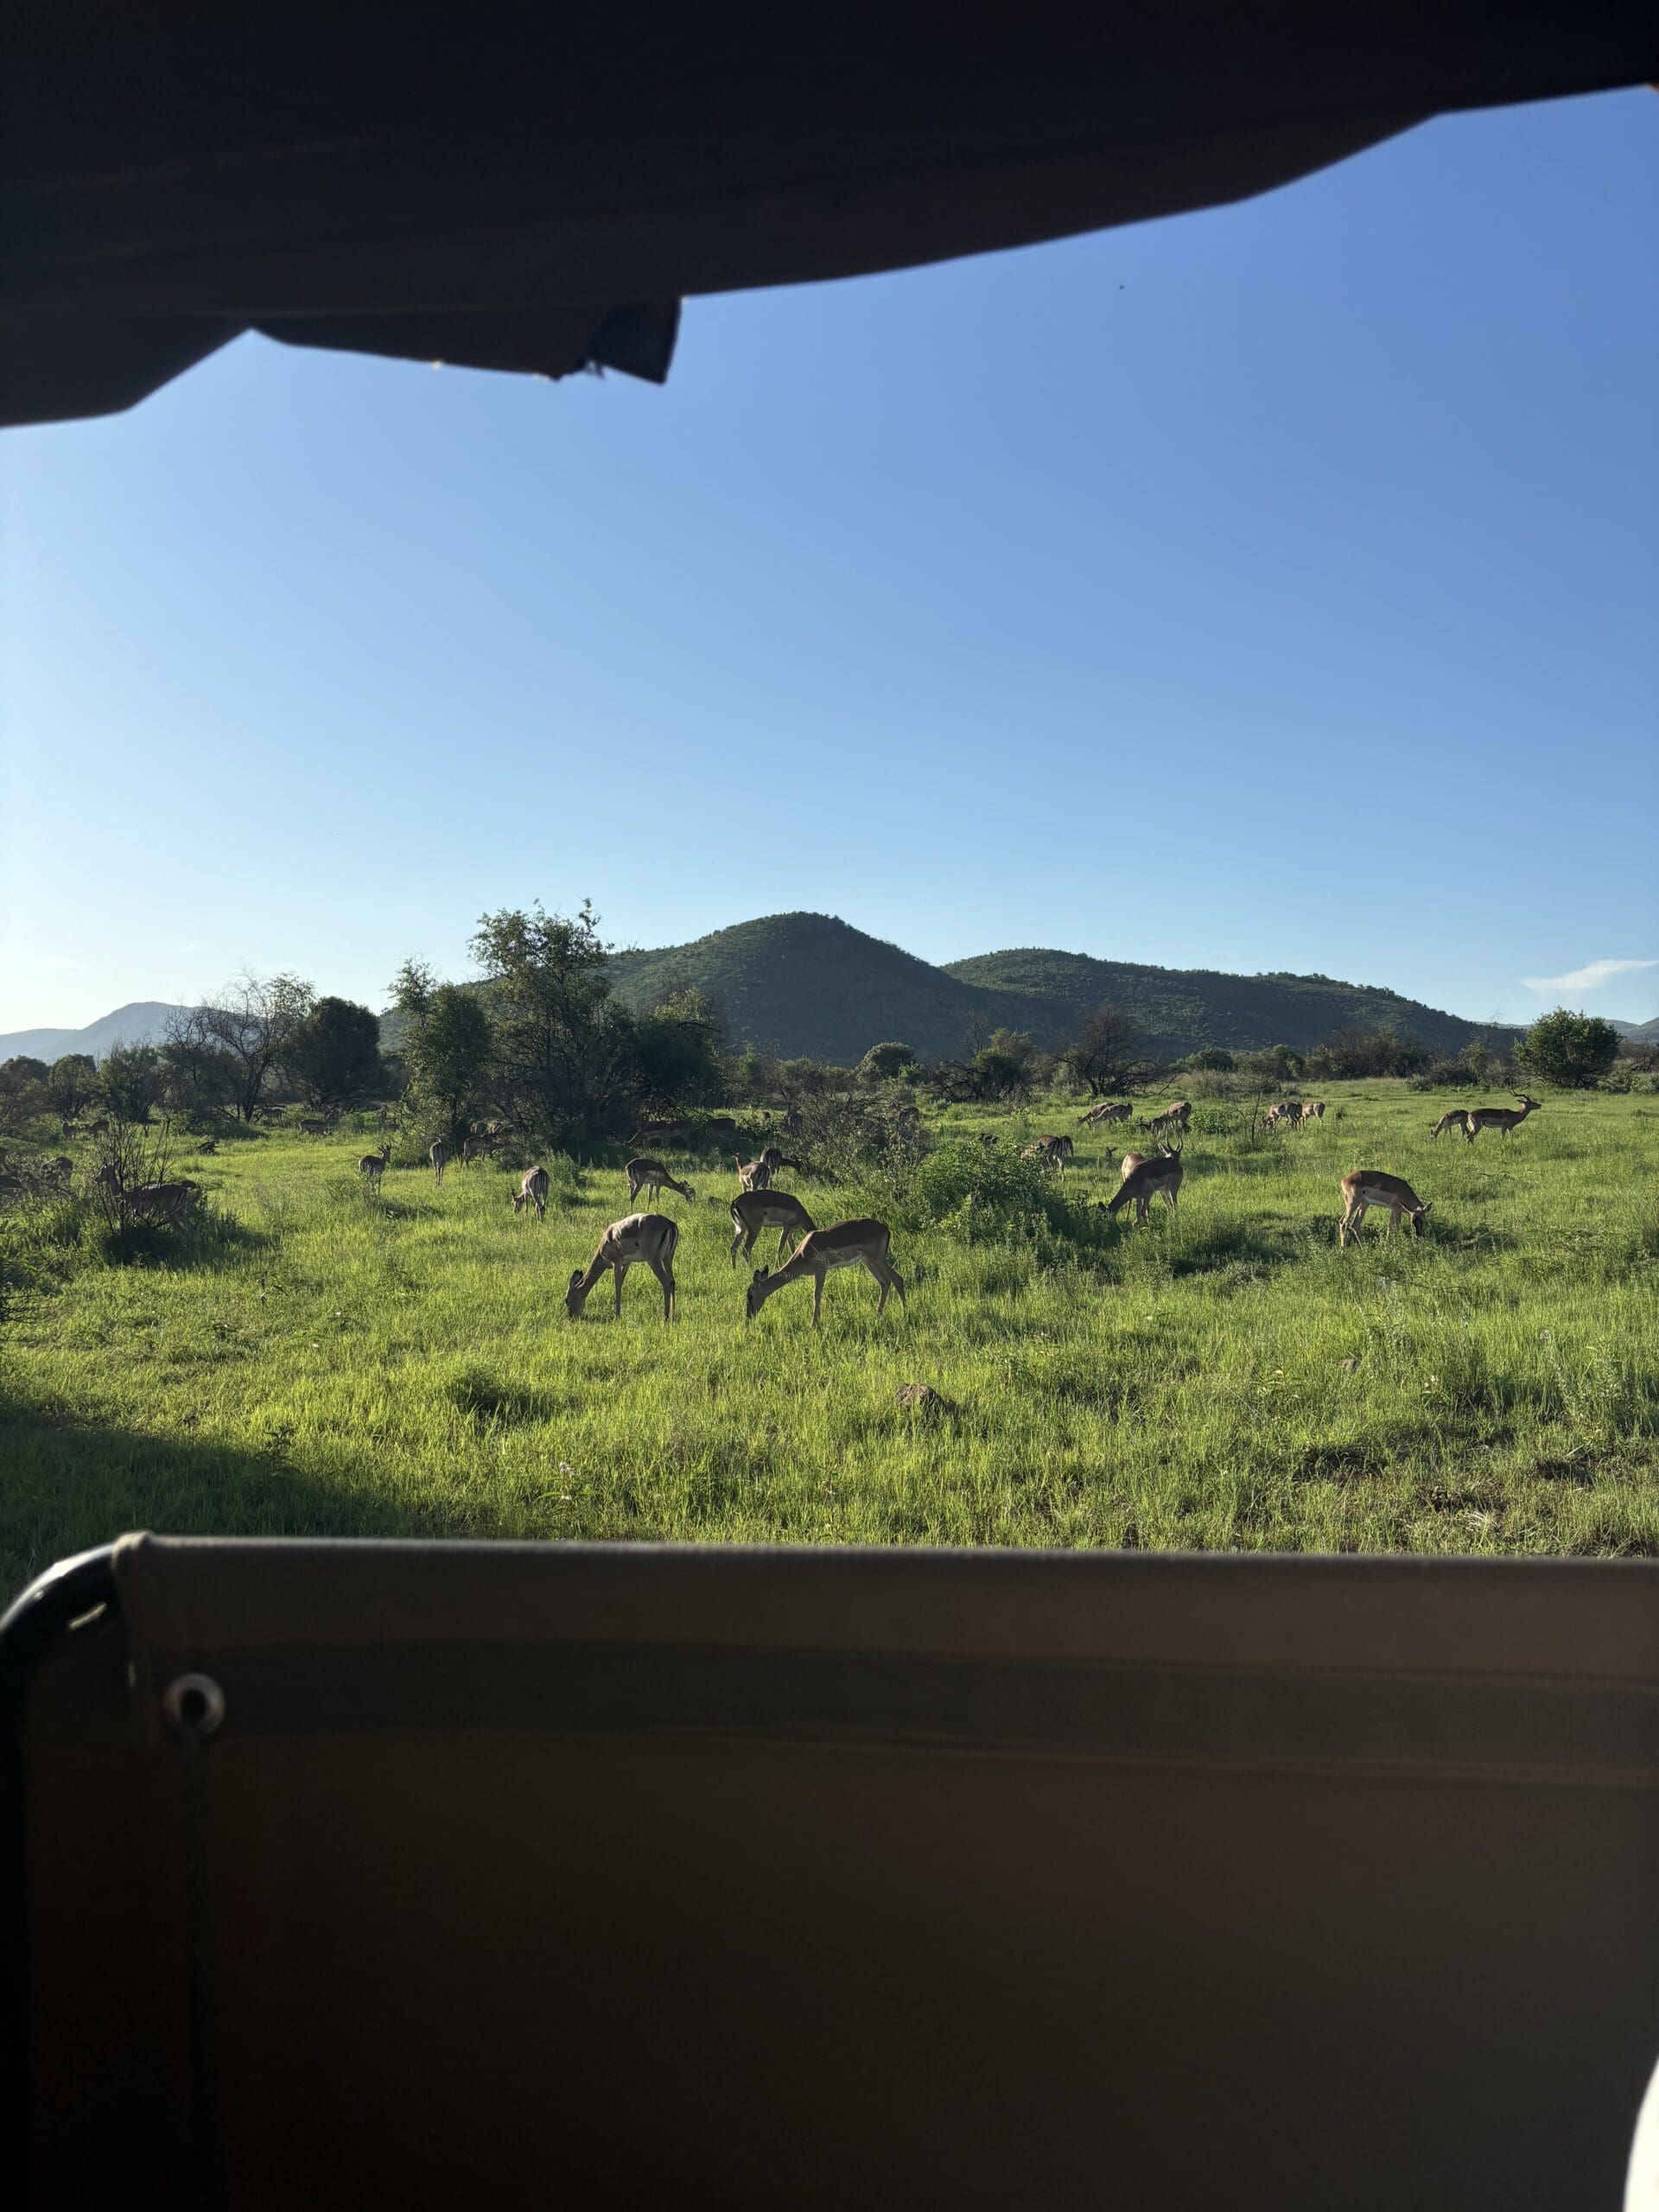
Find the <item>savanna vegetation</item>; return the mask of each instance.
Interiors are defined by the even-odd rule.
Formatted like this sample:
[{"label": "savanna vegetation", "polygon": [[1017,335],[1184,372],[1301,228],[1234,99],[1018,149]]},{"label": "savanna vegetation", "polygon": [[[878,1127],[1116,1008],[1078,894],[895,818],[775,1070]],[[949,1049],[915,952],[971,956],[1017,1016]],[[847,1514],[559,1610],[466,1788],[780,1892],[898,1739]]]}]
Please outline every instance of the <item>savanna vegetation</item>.
[{"label": "savanna vegetation", "polygon": [[[137,1123],[133,1167],[198,1184],[201,1201],[177,1223],[130,1218],[88,1177],[109,1135],[14,1141],[14,1179],[37,1154],[42,1175],[0,1214],[6,1469],[0,1484],[0,1575],[12,1587],[51,1560],[137,1525],[172,1531],[1659,1554],[1659,1096],[1555,1089],[1514,1137],[1430,1138],[1433,1122],[1471,1094],[1400,1076],[1322,1084],[1323,1122],[1268,1135],[1261,1110],[1277,1062],[1189,1071],[1169,1092],[1195,1101],[1179,1206],[1140,1227],[1103,1212],[1128,1132],[1083,1129],[1084,1084],[951,1098],[898,1052],[860,1084],[748,1058],[789,1105],[734,1110],[734,1134],[695,1108],[657,1145],[696,1195],[662,1201],[680,1223],[678,1320],[664,1330],[655,1283],[631,1274],[620,1326],[603,1289],[572,1324],[563,1292],[626,1202],[623,1141],[594,1133],[558,1152],[518,1135],[438,1186],[425,1163],[425,1123],[404,1104],[385,1135],[391,1160],[377,1192],[356,1164],[382,1141],[378,1113],[361,1106],[302,1135],[299,1108],[245,1122],[232,1092],[219,1120]],[[816,1334],[807,1284],[787,1287],[745,1324],[746,1269],[728,1264],[734,1151],[749,1155],[788,1117],[783,1148],[806,1164],[779,1177],[822,1224],[866,1213],[887,1220],[909,1297],[876,1319],[874,1285],[861,1272],[831,1276]],[[1391,1169],[1430,1202],[1425,1233],[1337,1248],[1340,1175],[1357,1166]],[[524,1097],[561,1077],[549,1000],[529,985],[497,1005]],[[652,1044],[580,992],[569,1007],[638,1078]],[[361,1055],[361,1027],[333,1013],[308,1033],[310,1071]],[[550,1173],[548,1219],[513,1213],[509,1197],[532,1157]],[[1062,1176],[1021,1154],[1046,1130],[1069,1130],[1078,1154]],[[72,1171],[53,1181],[43,1154],[66,1147]],[[450,1038],[460,1064],[491,1040]]]}]

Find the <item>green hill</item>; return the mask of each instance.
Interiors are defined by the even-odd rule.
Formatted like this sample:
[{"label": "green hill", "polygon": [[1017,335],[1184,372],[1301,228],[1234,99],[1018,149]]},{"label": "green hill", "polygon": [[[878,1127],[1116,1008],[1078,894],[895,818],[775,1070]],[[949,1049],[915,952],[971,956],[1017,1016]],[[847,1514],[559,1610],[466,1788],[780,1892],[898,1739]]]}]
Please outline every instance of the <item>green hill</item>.
[{"label": "green hill", "polygon": [[1105,961],[1060,951],[1029,949],[983,955],[946,964],[942,972],[982,988],[1020,995],[1044,1006],[1060,1021],[1075,1021],[1077,1009],[1108,1001],[1136,1017],[1152,1049],[1176,1058],[1210,1046],[1238,1052],[1281,1042],[1301,1052],[1349,1025],[1372,1031],[1386,1026],[1441,1053],[1454,1054],[1478,1025],[1379,988],[1353,985],[1319,975],[1274,974],[1249,976],[1205,970],[1180,970]]},{"label": "green hill", "polygon": [[690,985],[722,1005],[734,1037],[766,1046],[786,1057],[806,1055],[849,1065],[880,1040],[902,1039],[925,1059],[962,1056],[969,1033],[1004,1025],[1029,1032],[1040,1045],[1057,1047],[1074,1035],[1081,1012],[1107,999],[1140,1020],[1150,1051],[1176,1058],[1209,1045],[1244,1051],[1281,1041],[1302,1051],[1348,1024],[1374,1028],[1385,1024],[1439,1052],[1455,1052],[1478,1025],[1386,991],[1313,976],[1243,976],[1109,962],[1052,950],[1008,950],[935,967],[830,916],[797,913],[753,919],[681,946],[620,953],[613,963],[619,995],[639,1011]]}]

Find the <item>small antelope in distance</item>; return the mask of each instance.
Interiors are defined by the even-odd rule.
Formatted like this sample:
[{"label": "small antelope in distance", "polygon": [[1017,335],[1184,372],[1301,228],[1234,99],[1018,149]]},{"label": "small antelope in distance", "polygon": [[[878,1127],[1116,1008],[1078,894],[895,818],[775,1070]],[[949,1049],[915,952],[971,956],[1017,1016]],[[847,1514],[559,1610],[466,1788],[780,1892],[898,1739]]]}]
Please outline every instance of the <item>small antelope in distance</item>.
[{"label": "small antelope in distance", "polygon": [[1021,1157],[1039,1159],[1045,1166],[1052,1166],[1063,1176],[1065,1161],[1074,1154],[1074,1145],[1069,1135],[1041,1135],[1023,1148]]},{"label": "small antelope in distance", "polygon": [[1265,1116],[1265,1128],[1270,1131],[1285,1122],[1294,1127],[1300,1120],[1301,1108],[1296,1101],[1278,1101],[1269,1107]]},{"label": "small antelope in distance", "polygon": [[1487,1128],[1496,1128],[1506,1138],[1534,1111],[1541,1110],[1540,1103],[1523,1094],[1516,1092],[1521,1103],[1518,1109],[1477,1108],[1465,1109],[1464,1117],[1465,1142],[1472,1143],[1481,1130]]},{"label": "small antelope in distance", "polygon": [[328,1134],[333,1127],[333,1121],[327,1117],[303,1117],[298,1125],[302,1133],[309,1135],[323,1135]]},{"label": "small antelope in distance", "polygon": [[1300,1125],[1305,1125],[1311,1122],[1322,1122],[1325,1110],[1325,1102],[1319,1100],[1310,1100],[1303,1103],[1300,1108]]},{"label": "small antelope in distance", "polygon": [[1148,1223],[1150,1202],[1154,1197],[1161,1198],[1166,1207],[1174,1211],[1183,1174],[1180,1147],[1166,1144],[1156,1154],[1147,1157],[1136,1153],[1127,1154],[1122,1164],[1120,1189],[1105,1206],[1109,1216],[1115,1216],[1123,1205],[1133,1205],[1137,1224]]},{"label": "small antelope in distance", "polygon": [[664,1325],[672,1320],[676,1287],[671,1266],[680,1231],[672,1218],[652,1213],[636,1213],[609,1225],[586,1270],[573,1270],[565,1300],[568,1315],[574,1320],[581,1318],[588,1296],[606,1271],[613,1274],[614,1287],[614,1319],[620,1319],[623,1280],[629,1267],[637,1262],[649,1266],[663,1287]]},{"label": "small antelope in distance", "polygon": [[690,1201],[696,1196],[693,1186],[677,1180],[661,1161],[651,1157],[638,1157],[629,1160],[625,1166],[630,1203],[637,1200],[641,1190],[647,1190],[654,1198],[664,1186],[674,1191]]},{"label": "small antelope in distance", "polygon": [[435,1183],[441,1186],[448,1152],[442,1139],[433,1141],[429,1148],[429,1158],[434,1172]]},{"label": "small antelope in distance", "polygon": [[544,1167],[535,1166],[526,1170],[522,1176],[518,1192],[512,1194],[512,1203],[516,1215],[533,1206],[538,1220],[544,1221],[549,1188],[549,1178]]},{"label": "small antelope in distance", "polygon": [[762,1158],[746,1163],[740,1155],[734,1155],[741,1192],[748,1192],[766,1190],[771,1185],[771,1172]]},{"label": "small antelope in distance", "polygon": [[469,1135],[462,1142],[460,1158],[462,1167],[468,1167],[474,1160],[493,1154],[501,1140],[497,1135]]},{"label": "small antelope in distance", "polygon": [[1079,1120],[1079,1126],[1096,1127],[1108,1123],[1133,1119],[1133,1108],[1128,1102],[1113,1103],[1102,1100],[1091,1106]]},{"label": "small antelope in distance", "polygon": [[1433,1126],[1431,1135],[1436,1139],[1448,1129],[1453,1129],[1467,1137],[1467,1110],[1463,1109],[1452,1109],[1444,1113]]},{"label": "small antelope in distance", "polygon": [[1424,1218],[1430,1206],[1419,1199],[1410,1185],[1402,1179],[1382,1171],[1356,1170],[1340,1179],[1345,1209],[1339,1225],[1339,1246],[1344,1246],[1351,1230],[1357,1238],[1365,1213],[1371,1207],[1386,1208],[1389,1214],[1389,1235],[1395,1233],[1402,1213],[1411,1219],[1414,1233],[1420,1237],[1424,1235]]},{"label": "small antelope in distance", "polygon": [[799,1172],[804,1165],[798,1160],[785,1156],[775,1144],[768,1144],[760,1154],[760,1164],[766,1169],[768,1179],[767,1188],[774,1181],[779,1170],[785,1167]]},{"label": "small antelope in distance", "polygon": [[378,1153],[366,1154],[359,1156],[357,1163],[359,1173],[365,1178],[371,1188],[378,1191],[391,1154],[390,1143],[385,1143]]},{"label": "small antelope in distance", "polygon": [[176,1224],[201,1200],[200,1186],[191,1180],[155,1182],[137,1186],[123,1193],[123,1203],[129,1213],[137,1219],[158,1219]]},{"label": "small antelope in distance", "polygon": [[800,1201],[786,1192],[767,1190],[741,1192],[728,1209],[734,1231],[730,1251],[730,1263],[734,1266],[741,1247],[746,1257],[752,1253],[760,1232],[775,1226],[780,1230],[777,1256],[780,1261],[791,1232],[804,1236],[815,1231],[817,1224]]},{"label": "small antelope in distance", "polygon": [[1149,1134],[1157,1135],[1165,1134],[1178,1127],[1185,1132],[1192,1109],[1190,1101],[1182,1100],[1171,1105],[1145,1125]]},{"label": "small antelope in distance", "polygon": [[774,1271],[763,1267],[755,1271],[747,1294],[747,1317],[752,1322],[769,1296],[790,1282],[810,1276],[813,1283],[813,1327],[818,1326],[823,1286],[828,1274],[837,1268],[862,1264],[880,1285],[878,1315],[884,1308],[889,1287],[898,1292],[901,1306],[905,1303],[905,1285],[888,1259],[890,1232],[886,1224],[872,1219],[857,1219],[809,1232],[790,1261]]}]

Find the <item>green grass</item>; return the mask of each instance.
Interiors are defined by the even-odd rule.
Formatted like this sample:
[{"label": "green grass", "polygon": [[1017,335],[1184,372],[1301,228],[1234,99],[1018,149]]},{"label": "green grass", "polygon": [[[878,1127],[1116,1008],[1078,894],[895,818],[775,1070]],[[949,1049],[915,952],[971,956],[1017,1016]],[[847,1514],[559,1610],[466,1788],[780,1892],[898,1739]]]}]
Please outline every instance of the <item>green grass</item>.
[{"label": "green grass", "polygon": [[[832,1276],[815,1337],[806,1284],[783,1292],[746,1328],[742,1271],[728,1268],[729,1172],[689,1168],[698,1198],[678,1200],[680,1320],[665,1332],[655,1282],[635,1269],[619,1328],[602,1287],[579,1325],[564,1316],[563,1286],[627,1201],[618,1171],[560,1169],[546,1225],[512,1214],[512,1175],[486,1165],[445,1179],[394,1165],[379,1199],[359,1186],[353,1163],[367,1140],[268,1138],[175,1163],[205,1185],[214,1217],[197,1237],[111,1268],[66,1242],[66,1219],[9,1225],[14,1292],[4,1339],[0,1574],[13,1587],[53,1560],[138,1525],[168,1531],[1659,1554],[1659,1101],[1559,1095],[1511,1139],[1428,1139],[1446,1099],[1381,1083],[1332,1088],[1322,1128],[1253,1146],[1236,1104],[1198,1105],[1179,1209],[1141,1230],[1109,1223],[1092,1202],[1110,1193],[1123,1141],[1074,1129],[1084,1157],[1056,1198],[1011,1154],[1025,1135],[1074,1125],[1076,1107],[1020,1116],[956,1110],[921,1175],[897,1188],[795,1185],[822,1223],[865,1211],[887,1217],[910,1303],[876,1319],[874,1287],[863,1274]],[[1337,1249],[1338,1178],[1354,1165],[1402,1172],[1433,1203],[1427,1238],[1387,1241],[1374,1216],[1358,1249]],[[906,1382],[927,1382],[949,1403],[910,1409],[895,1395]],[[978,1131],[1001,1141],[988,1166]]]}]

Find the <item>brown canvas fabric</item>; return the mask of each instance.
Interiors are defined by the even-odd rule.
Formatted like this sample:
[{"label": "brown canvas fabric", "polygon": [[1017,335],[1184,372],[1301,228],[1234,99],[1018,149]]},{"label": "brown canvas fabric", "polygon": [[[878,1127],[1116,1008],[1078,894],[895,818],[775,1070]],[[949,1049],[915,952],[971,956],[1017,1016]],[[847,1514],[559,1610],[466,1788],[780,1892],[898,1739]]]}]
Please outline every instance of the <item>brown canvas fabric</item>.
[{"label": "brown canvas fabric", "polygon": [[[118,1548],[116,1606],[54,1647],[31,1693],[27,1732],[36,2201],[321,2204],[970,2206],[1604,2207],[1613,2212],[1636,2113],[1659,2041],[1659,1570],[1643,1565],[138,1541]],[[188,1757],[162,1711],[168,1684],[195,1671],[223,1689],[223,1725]]]}]

